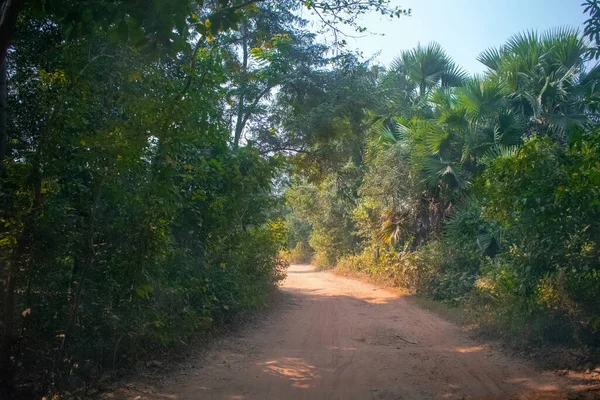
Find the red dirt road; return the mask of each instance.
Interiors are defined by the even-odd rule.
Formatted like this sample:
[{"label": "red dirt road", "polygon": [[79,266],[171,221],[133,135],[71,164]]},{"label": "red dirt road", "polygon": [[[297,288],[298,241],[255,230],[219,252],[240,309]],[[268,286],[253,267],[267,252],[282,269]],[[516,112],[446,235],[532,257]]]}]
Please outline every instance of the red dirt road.
[{"label": "red dirt road", "polygon": [[[167,381],[158,392],[146,393],[140,397],[151,400],[224,399],[377,399],[381,400],[410,399],[568,399],[573,392],[589,389],[593,377],[589,374],[586,381],[562,377],[554,373],[537,371],[525,362],[513,359],[490,347],[468,338],[461,329],[433,314],[420,308],[407,298],[364,282],[343,278],[327,272],[315,272],[311,266],[295,265],[290,267],[287,278],[282,288],[282,307],[272,313],[260,324],[243,332],[242,336],[223,340],[216,344],[197,362],[198,366],[192,372]],[[113,398],[134,398],[123,394]]]}]

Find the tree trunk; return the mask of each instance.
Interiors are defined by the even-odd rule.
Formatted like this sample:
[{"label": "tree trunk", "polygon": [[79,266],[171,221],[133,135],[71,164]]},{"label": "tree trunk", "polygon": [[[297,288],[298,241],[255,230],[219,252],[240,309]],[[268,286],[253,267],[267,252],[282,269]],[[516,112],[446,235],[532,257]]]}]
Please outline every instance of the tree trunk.
[{"label": "tree trunk", "polygon": [[60,373],[63,362],[63,357],[69,339],[76,325],[76,321],[81,307],[81,301],[85,283],[88,275],[94,266],[95,256],[94,244],[95,228],[95,211],[99,198],[101,185],[97,184],[95,189],[89,213],[89,225],[85,242],[82,244],[83,252],[83,257],[76,257],[75,260],[81,259],[78,263],[80,263],[78,276],[76,277],[77,281],[75,288],[68,321],[66,325],[60,347],[57,353],[52,374],[53,380],[56,375]]},{"label": "tree trunk", "polygon": [[[3,324],[2,341],[0,344],[0,394],[11,390],[14,371],[13,365],[11,360],[14,302],[14,293],[16,281],[16,277],[19,254],[24,253],[25,243],[23,234],[28,234],[23,231],[12,258],[7,264],[2,263],[2,270],[8,265],[9,267],[6,273],[6,289],[2,283],[0,295],[4,296],[4,306],[2,312],[2,320]],[[4,159],[7,153],[7,62],[5,58],[0,64],[0,180],[4,174]]]},{"label": "tree trunk", "polygon": [[[0,63],[0,163],[2,163],[8,152],[8,143],[7,120],[7,115],[8,111],[7,104],[7,99],[8,87],[7,82],[8,78],[7,61],[5,60]],[[0,172],[3,168],[0,165]]]},{"label": "tree trunk", "polygon": [[1,2],[0,17],[0,63],[4,62],[6,59],[7,52],[10,45],[15,28],[18,20],[18,16],[25,3],[25,0],[5,0]]},{"label": "tree trunk", "polygon": [[247,88],[248,76],[248,63],[249,59],[248,42],[248,30],[245,20],[240,25],[240,31],[242,42],[243,59],[242,60],[241,76],[239,90],[240,92],[238,100],[237,110],[236,125],[234,135],[234,140],[233,144],[234,150],[238,148],[240,139],[247,119],[244,118],[245,104],[245,93]]}]

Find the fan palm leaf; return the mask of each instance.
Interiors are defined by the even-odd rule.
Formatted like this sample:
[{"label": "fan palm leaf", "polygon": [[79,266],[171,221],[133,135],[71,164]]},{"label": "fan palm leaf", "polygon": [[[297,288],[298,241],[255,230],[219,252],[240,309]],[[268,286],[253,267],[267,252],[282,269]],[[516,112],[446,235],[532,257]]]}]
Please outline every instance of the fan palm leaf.
[{"label": "fan palm leaf", "polygon": [[404,73],[411,80],[418,86],[419,94],[420,97],[425,97],[430,90],[438,86],[451,87],[456,87],[461,85],[467,75],[465,71],[458,67],[451,59],[438,43],[433,42],[425,46],[419,45],[414,49],[402,52],[392,63],[392,70]]}]

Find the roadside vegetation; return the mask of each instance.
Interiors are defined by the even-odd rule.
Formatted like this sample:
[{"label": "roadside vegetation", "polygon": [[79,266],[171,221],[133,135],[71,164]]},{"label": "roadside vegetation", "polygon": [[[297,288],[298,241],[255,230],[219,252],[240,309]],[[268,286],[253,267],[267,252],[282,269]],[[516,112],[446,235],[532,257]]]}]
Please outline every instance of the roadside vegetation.
[{"label": "roadside vegetation", "polygon": [[0,290],[2,294],[0,360],[0,398],[79,398],[100,384],[155,359],[158,354],[186,345],[192,337],[234,318],[238,312],[265,306],[272,288],[282,279],[286,263],[277,255],[285,241],[286,229],[280,213],[282,200],[276,185],[286,167],[286,154],[311,138],[274,135],[275,98],[298,92],[341,64],[353,68],[358,62],[352,55],[333,56],[305,27],[308,22],[297,16],[302,8],[319,14],[322,29],[336,29],[338,25],[362,31],[356,17],[370,10],[397,17],[407,12],[389,6],[388,1],[256,1],[138,0],[30,1],[0,1]]},{"label": "roadside vegetation", "polygon": [[[306,249],[312,250],[312,262],[319,267],[358,272],[462,309],[483,331],[529,346],[556,344],[580,347],[588,360],[598,354],[600,343],[600,140],[598,105],[597,26],[598,4],[590,1],[583,10],[591,15],[584,32],[568,28],[517,33],[499,48],[484,49],[478,59],[487,67],[485,73],[472,77],[455,64],[439,45],[432,43],[402,52],[389,67],[373,66],[351,76],[353,96],[346,99],[336,95],[337,108],[329,122],[330,140],[314,147],[313,153],[297,155],[291,188],[285,194],[292,211],[288,218],[291,261],[306,260]],[[365,92],[357,92],[355,87],[365,87]]]},{"label": "roadside vegetation", "polygon": [[[342,31],[365,32],[359,17],[370,11],[401,19],[411,13],[382,0],[263,1],[137,0],[34,1],[0,0],[0,323],[0,398],[75,398],[167,351],[189,344],[193,337],[231,320],[240,312],[264,307],[290,262],[362,271],[425,296],[479,312],[480,323],[490,329],[537,343],[553,342],[597,346],[600,339],[600,138],[598,45],[600,7],[590,0],[583,11],[591,15],[584,32],[566,28],[517,34],[501,48],[484,50],[479,59],[488,69],[481,76],[469,76],[435,42],[406,50],[389,66],[379,66],[346,49]],[[320,43],[324,31],[336,42]],[[300,17],[302,11],[313,15],[312,23]]]}]

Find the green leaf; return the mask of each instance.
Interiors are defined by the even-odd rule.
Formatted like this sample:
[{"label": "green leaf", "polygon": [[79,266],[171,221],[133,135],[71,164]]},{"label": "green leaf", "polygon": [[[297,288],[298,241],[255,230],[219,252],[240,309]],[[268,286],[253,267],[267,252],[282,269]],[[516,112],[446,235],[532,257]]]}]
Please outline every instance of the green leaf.
[{"label": "green leaf", "polygon": [[137,295],[141,298],[148,299],[150,294],[153,289],[153,287],[149,284],[144,284],[140,286],[139,286],[135,291]]}]

